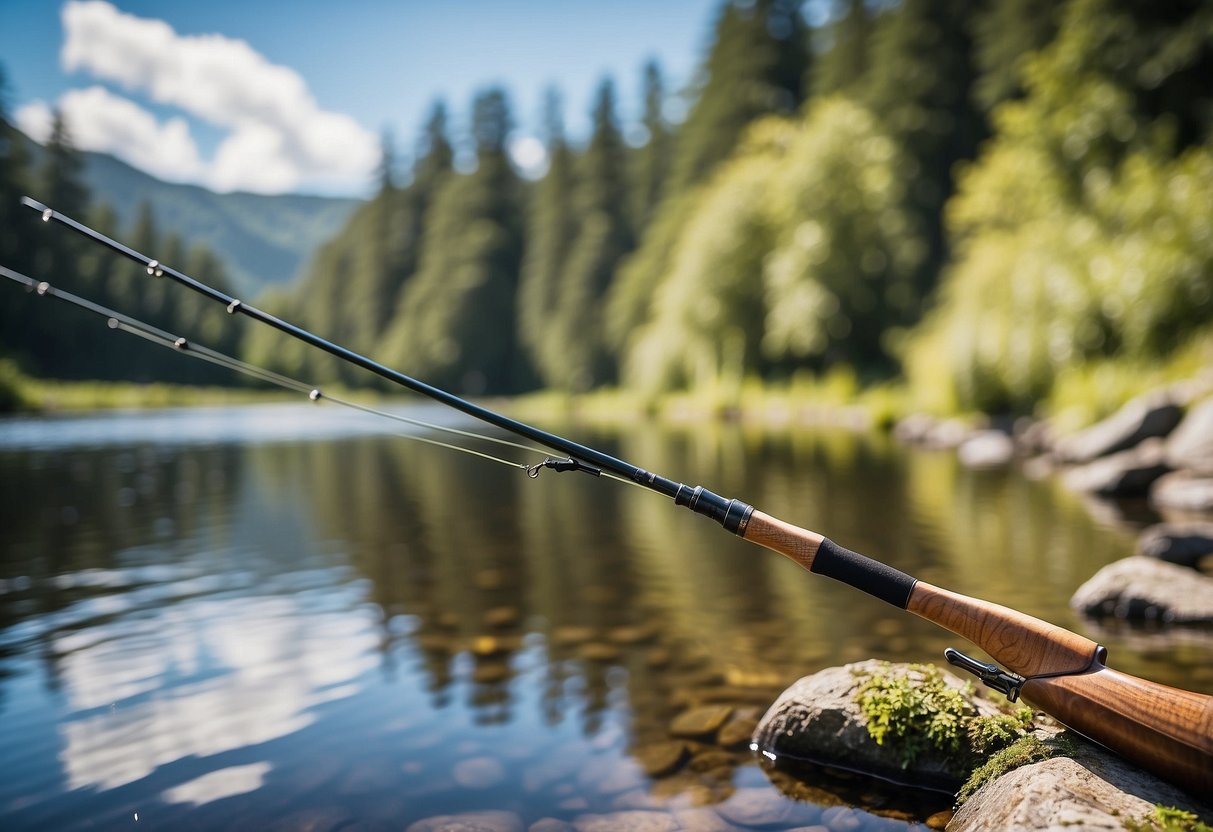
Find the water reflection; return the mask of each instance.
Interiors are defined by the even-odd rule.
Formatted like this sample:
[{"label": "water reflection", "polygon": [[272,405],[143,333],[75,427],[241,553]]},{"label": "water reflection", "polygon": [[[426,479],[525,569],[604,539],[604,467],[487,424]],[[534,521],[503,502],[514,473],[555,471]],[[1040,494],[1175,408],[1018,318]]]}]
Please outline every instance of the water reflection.
[{"label": "water reflection", "polygon": [[[786,684],[821,667],[869,657],[930,661],[955,640],[928,624],[744,543],[649,492],[572,473],[528,479],[517,471],[386,437],[356,435],[338,439],[217,444],[117,443],[98,448],[9,449],[0,458],[0,748],[20,769],[0,777],[0,813],[13,827],[115,825],[135,812],[207,826],[287,820],[401,824],[465,808],[506,809],[527,820],[658,806],[676,812],[717,805],[724,819],[762,801],[823,807],[857,802],[886,819],[919,820],[939,803],[828,773],[762,772],[745,747],[753,722]],[[1067,608],[1069,593],[1099,567],[1131,551],[1129,532],[1093,522],[1083,505],[1048,482],[1031,482],[1010,471],[965,472],[949,454],[908,453],[882,440],[830,433],[768,433],[735,427],[580,437],[649,467],[753,502],[766,511],[814,528],[930,581],[986,597],[1092,634]],[[1141,633],[1100,633],[1119,668],[1196,690],[1213,690],[1207,640],[1140,644]],[[685,727],[693,714],[720,719],[700,731]],[[859,825],[879,826],[876,814],[859,813]]]}]

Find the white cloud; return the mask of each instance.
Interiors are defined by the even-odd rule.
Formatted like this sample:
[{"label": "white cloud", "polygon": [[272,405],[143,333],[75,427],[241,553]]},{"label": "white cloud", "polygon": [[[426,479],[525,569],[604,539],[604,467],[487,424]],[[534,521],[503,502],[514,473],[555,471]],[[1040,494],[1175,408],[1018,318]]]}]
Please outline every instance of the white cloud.
[{"label": "white cloud", "polygon": [[379,152],[378,139],[349,116],[321,109],[298,72],[270,62],[244,41],[217,35],[180,36],[164,21],[126,15],[104,0],[72,0],[64,6],[62,16],[66,36],[60,59],[66,72],[84,71],[231,131],[231,135],[222,142],[204,179],[215,188],[266,191],[289,190],[303,180],[361,185],[377,163]]},{"label": "white cloud", "polygon": [[[179,117],[171,118],[162,124],[149,112],[130,100],[120,97],[99,86],[70,90],[59,99],[57,107],[64,117],[73,143],[81,149],[110,153],[158,177],[171,180],[196,180],[204,176],[204,167],[186,121]],[[49,107],[36,101],[49,117]],[[39,112],[30,116],[35,121],[43,118]],[[27,134],[45,140],[27,130]]]},{"label": "white cloud", "polygon": [[26,135],[40,143],[46,142],[52,131],[53,114],[51,109],[44,101],[36,100],[17,109],[15,113],[16,124]]}]

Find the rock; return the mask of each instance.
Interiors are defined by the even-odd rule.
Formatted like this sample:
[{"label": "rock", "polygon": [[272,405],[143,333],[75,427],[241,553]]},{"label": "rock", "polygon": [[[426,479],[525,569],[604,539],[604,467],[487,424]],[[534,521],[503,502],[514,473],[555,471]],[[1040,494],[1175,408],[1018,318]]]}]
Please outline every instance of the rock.
[{"label": "rock", "polygon": [[624,645],[631,645],[649,642],[655,639],[657,632],[652,626],[622,626],[611,629],[607,634],[607,638],[614,643]]},{"label": "rock", "polygon": [[1192,512],[1213,513],[1213,477],[1202,476],[1185,471],[1179,471],[1164,476],[1156,482],[1150,492],[1151,502],[1157,506]]},{"label": "rock", "polygon": [[550,817],[543,818],[533,823],[528,827],[527,832],[574,832],[574,827],[570,824],[564,821]]},{"label": "rock", "polygon": [[925,822],[930,829],[943,830],[954,816],[954,811],[950,809],[934,813],[927,818]]},{"label": "rock", "polygon": [[832,806],[823,811],[820,820],[831,832],[854,832],[864,825],[863,815],[855,807],[845,806]]},{"label": "rock", "polygon": [[484,621],[486,625],[492,628],[508,628],[517,625],[521,619],[521,615],[516,608],[507,606],[502,606],[487,610],[484,614]]},{"label": "rock", "polygon": [[1134,497],[1145,496],[1149,491],[1151,485],[1170,470],[1166,461],[1165,446],[1159,439],[1150,439],[1131,449],[1107,456],[1068,471],[1064,476],[1064,484],[1073,490],[1085,492],[1107,497]]},{"label": "rock", "polygon": [[1015,449],[1013,441],[1006,433],[994,430],[987,430],[974,433],[964,440],[958,448],[958,457],[960,462],[967,467],[974,468],[999,466],[1007,463],[1014,457]]},{"label": "rock", "polygon": [[608,814],[588,814],[577,817],[572,824],[577,832],[677,832],[681,828],[673,816],[665,812],[655,811],[622,811]]},{"label": "rock", "polygon": [[910,444],[923,443],[931,430],[938,423],[934,417],[920,413],[908,415],[899,421],[894,428],[893,433],[894,437],[900,441]]},{"label": "rock", "polygon": [[741,832],[740,828],[726,821],[711,808],[702,807],[678,810],[673,813],[683,832]]},{"label": "rock", "polygon": [[748,745],[757,726],[757,719],[736,716],[720,728],[717,738],[718,744],[726,748],[738,748]]},{"label": "rock", "polygon": [[619,648],[611,644],[603,642],[590,642],[581,645],[578,651],[581,658],[591,662],[608,663],[616,662],[620,660],[622,653]]},{"label": "rock", "polygon": [[690,764],[691,770],[703,773],[730,770],[735,767],[738,761],[737,755],[718,749],[709,747],[697,753],[692,758]]},{"label": "rock", "polygon": [[660,777],[671,773],[679,769],[688,757],[688,750],[685,743],[678,741],[669,741],[643,747],[636,750],[634,755],[649,777]]},{"label": "rock", "polygon": [[1165,437],[1179,424],[1183,414],[1182,409],[1169,391],[1160,391],[1133,399],[1110,417],[1084,430],[1058,440],[1054,447],[1054,453],[1061,461],[1072,464],[1081,464],[1129,449],[1152,437]]},{"label": "rock", "polygon": [[691,738],[714,737],[716,733],[725,723],[733,713],[733,707],[729,706],[719,705],[694,708],[684,712],[674,719],[670,726],[670,732],[673,736]]},{"label": "rock", "polygon": [[450,815],[435,816],[418,821],[407,827],[406,832],[523,832],[524,826],[520,817],[512,812],[490,810]]},{"label": "rock", "polygon": [[1070,602],[1072,608],[1095,618],[1113,617],[1125,619],[1171,623],[1213,623],[1213,579],[1187,568],[1145,557],[1133,556],[1105,566],[1076,591]]},{"label": "rock", "polygon": [[1182,524],[1159,524],[1146,529],[1139,538],[1137,544],[1137,554],[1188,567],[1197,568],[1203,559],[1213,554],[1213,523],[1204,523],[1195,522]]},{"label": "rock", "polygon": [[756,828],[805,826],[816,823],[821,818],[821,808],[815,805],[793,801],[768,788],[741,788],[716,808],[717,812],[728,821],[739,825]]},{"label": "rock", "polygon": [[1042,454],[1051,450],[1054,443],[1053,428],[1049,422],[1044,420],[1034,420],[1023,416],[1015,422],[1013,428],[1013,434],[1016,445],[1026,453],[1032,455]]},{"label": "rock", "polygon": [[491,685],[510,679],[511,673],[510,666],[505,662],[491,658],[485,661],[478,662],[474,668],[471,675],[473,681],[479,684]]},{"label": "rock", "polygon": [[348,810],[336,807],[300,810],[278,820],[266,828],[273,832],[332,832],[349,824],[353,819]]},{"label": "rock", "polygon": [[584,789],[592,789],[599,794],[609,796],[641,787],[646,783],[639,766],[629,759],[616,759],[609,757],[601,757],[592,760],[582,766],[578,774],[578,782]]},{"label": "rock", "polygon": [[933,449],[948,449],[958,447],[970,434],[970,427],[958,419],[950,419],[936,423],[923,439],[923,444],[927,447]]},{"label": "rock", "polygon": [[[760,749],[772,754],[860,771],[903,784],[953,789],[967,778],[969,772],[958,770],[936,751],[927,751],[920,755],[910,771],[902,767],[899,749],[892,740],[879,745],[868,734],[867,721],[855,699],[864,676],[873,673],[915,674],[909,666],[870,660],[864,662],[826,669],[797,681],[779,696],[760,721],[753,739]],[[989,700],[974,697],[973,704],[980,714],[998,713],[997,707]],[[947,671],[939,671],[948,687],[965,690],[967,683]]]},{"label": "rock", "polygon": [[1167,458],[1172,467],[1192,470],[1197,473],[1213,476],[1213,398],[1209,398],[1196,404],[1191,408],[1178,427],[1167,440]]},{"label": "rock", "polygon": [[[1093,829],[1123,831],[1133,822],[1141,823],[1152,814],[1156,802],[1200,814],[1206,810],[1177,789],[1145,772],[1134,768],[1113,755],[1085,744],[1077,759],[1058,757],[1013,770],[986,785],[964,803],[947,826],[948,832],[978,832],[982,830],[1026,829],[1030,830]],[[1157,828],[1151,824],[1139,828]]]},{"label": "rock", "polygon": [[595,635],[595,631],[589,627],[573,626],[563,626],[556,628],[552,635],[552,639],[556,644],[565,645],[576,645],[593,639]]},{"label": "rock", "polygon": [[500,784],[505,778],[506,774],[504,766],[495,759],[488,757],[477,757],[461,761],[453,767],[452,776],[461,787],[472,789],[487,789]]}]

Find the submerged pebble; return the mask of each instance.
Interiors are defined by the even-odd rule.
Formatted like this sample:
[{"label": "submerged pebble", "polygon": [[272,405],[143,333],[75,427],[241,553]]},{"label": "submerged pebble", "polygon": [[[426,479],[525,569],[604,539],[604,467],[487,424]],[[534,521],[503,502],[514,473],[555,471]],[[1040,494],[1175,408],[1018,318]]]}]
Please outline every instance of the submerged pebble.
[{"label": "submerged pebble", "polygon": [[718,744],[726,748],[735,748],[748,747],[754,732],[757,727],[758,720],[752,717],[739,717],[735,717],[721,727],[717,736]]},{"label": "submerged pebble", "polygon": [[689,756],[686,744],[680,741],[668,741],[642,747],[633,752],[648,776],[653,777],[660,777],[671,773],[679,769]]},{"label": "submerged pebble", "polygon": [[533,823],[528,827],[527,832],[574,832],[574,827],[565,821],[554,818],[548,817],[539,820]]},{"label": "submerged pebble", "polygon": [[661,811],[651,811],[635,810],[618,812],[607,814],[592,814],[579,816],[573,823],[576,832],[678,832],[682,828],[672,815]]},{"label": "submerged pebble", "polygon": [[698,738],[714,736],[734,712],[733,706],[719,705],[695,708],[685,711],[674,719],[670,725],[669,730],[670,734],[677,737]]},{"label": "submerged pebble", "polygon": [[524,826],[520,817],[511,812],[493,810],[450,815],[440,815],[418,821],[407,827],[406,832],[523,832]]},{"label": "submerged pebble", "polygon": [[752,787],[739,789],[716,809],[726,819],[739,825],[757,827],[778,826],[789,827],[810,825],[818,822],[822,815],[820,807],[810,804],[793,802],[765,788]]},{"label": "submerged pebble", "polygon": [[505,779],[506,773],[504,766],[495,759],[488,757],[476,757],[458,762],[452,769],[452,775],[457,783],[464,788],[475,789],[486,789],[498,785]]}]

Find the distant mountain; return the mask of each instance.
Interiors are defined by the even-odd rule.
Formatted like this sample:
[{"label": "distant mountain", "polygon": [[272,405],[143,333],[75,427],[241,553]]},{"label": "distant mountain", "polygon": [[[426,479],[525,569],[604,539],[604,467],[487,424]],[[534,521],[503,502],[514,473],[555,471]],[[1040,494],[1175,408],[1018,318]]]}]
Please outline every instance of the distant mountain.
[{"label": "distant mountain", "polygon": [[[269,287],[289,283],[302,269],[317,248],[337,235],[361,200],[301,195],[268,196],[245,193],[219,194],[198,186],[168,183],[144,173],[110,155],[85,152],[84,179],[96,201],[109,203],[118,215],[121,227],[129,228],[142,201],[150,201],[160,232],[176,232],[188,243],[204,243],[220,257],[235,289],[251,299]],[[34,144],[30,153],[35,160],[42,149]]]}]

